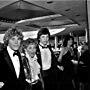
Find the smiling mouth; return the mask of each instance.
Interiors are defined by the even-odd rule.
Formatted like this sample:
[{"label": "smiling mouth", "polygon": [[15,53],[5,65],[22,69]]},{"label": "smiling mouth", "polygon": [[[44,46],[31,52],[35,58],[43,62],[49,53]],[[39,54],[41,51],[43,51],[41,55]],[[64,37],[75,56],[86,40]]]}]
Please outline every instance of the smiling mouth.
[{"label": "smiling mouth", "polygon": [[14,47],[18,47],[20,45],[14,45]]}]

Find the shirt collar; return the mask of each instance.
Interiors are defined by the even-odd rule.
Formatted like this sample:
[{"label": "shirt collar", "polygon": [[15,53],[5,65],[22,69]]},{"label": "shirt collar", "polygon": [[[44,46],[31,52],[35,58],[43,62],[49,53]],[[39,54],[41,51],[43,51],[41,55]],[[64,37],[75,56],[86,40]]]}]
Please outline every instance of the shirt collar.
[{"label": "shirt collar", "polygon": [[45,46],[41,43],[39,43],[39,47],[41,47],[43,49],[47,49],[49,45],[45,45]]},{"label": "shirt collar", "polygon": [[7,50],[10,55],[12,54],[13,56],[14,51],[15,50],[13,50],[8,46],[7,45]]},{"label": "shirt collar", "polygon": [[39,43],[40,46],[47,47],[47,45],[44,46],[42,43]]}]

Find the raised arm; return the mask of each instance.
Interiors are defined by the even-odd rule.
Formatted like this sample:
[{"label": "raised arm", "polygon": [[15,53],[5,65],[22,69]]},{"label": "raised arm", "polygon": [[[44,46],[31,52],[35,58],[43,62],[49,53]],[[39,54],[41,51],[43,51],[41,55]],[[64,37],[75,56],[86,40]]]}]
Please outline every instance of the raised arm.
[{"label": "raised arm", "polygon": [[58,61],[59,62],[63,61],[62,60],[62,57],[65,51],[65,49],[63,47],[62,49],[59,56]]}]

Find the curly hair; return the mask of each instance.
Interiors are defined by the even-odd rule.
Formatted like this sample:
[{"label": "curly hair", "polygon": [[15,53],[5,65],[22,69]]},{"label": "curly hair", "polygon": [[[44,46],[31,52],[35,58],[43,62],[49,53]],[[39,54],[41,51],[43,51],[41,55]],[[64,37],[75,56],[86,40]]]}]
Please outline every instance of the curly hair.
[{"label": "curly hair", "polygon": [[27,48],[30,44],[35,44],[33,45],[37,46],[37,44],[36,40],[32,39],[33,38],[29,38],[24,41],[24,45],[25,47],[23,48]]},{"label": "curly hair", "polygon": [[23,40],[23,36],[24,37],[22,33],[22,30],[16,27],[12,27],[10,28],[6,31],[3,39],[4,43],[4,45],[6,45],[7,47],[8,43],[9,39],[10,39],[14,36],[18,36],[19,38],[19,39]]},{"label": "curly hair", "polygon": [[23,53],[25,53],[25,48],[26,50],[28,46],[31,45],[35,45],[36,48],[37,46],[37,41],[35,39],[29,38],[27,39],[22,41],[20,48],[20,52]]}]

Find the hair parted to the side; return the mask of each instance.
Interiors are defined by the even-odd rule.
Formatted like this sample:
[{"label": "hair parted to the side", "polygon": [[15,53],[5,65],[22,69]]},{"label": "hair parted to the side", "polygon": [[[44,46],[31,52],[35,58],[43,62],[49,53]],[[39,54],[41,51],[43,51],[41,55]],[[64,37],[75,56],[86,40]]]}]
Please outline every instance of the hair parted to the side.
[{"label": "hair parted to the side", "polygon": [[48,28],[44,27],[40,29],[37,34],[37,40],[39,40],[41,35],[45,35],[48,34],[50,39],[50,33]]},{"label": "hair parted to the side", "polygon": [[24,37],[22,33],[22,30],[16,27],[10,27],[5,33],[3,40],[4,41],[4,45],[7,46],[8,44],[9,39],[10,39],[14,36],[18,36],[19,38],[19,39],[23,40],[23,36]]}]

